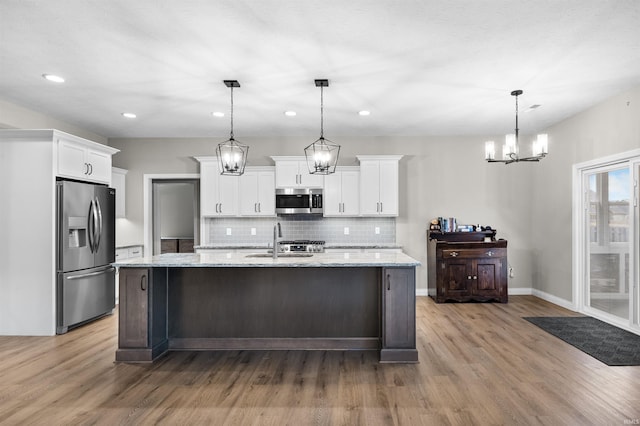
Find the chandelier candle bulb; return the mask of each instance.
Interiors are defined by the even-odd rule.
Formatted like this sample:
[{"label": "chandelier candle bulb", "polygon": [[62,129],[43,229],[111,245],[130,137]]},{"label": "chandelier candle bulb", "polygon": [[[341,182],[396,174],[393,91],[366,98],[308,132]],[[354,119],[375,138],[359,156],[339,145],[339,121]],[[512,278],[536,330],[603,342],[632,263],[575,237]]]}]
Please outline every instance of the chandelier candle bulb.
[{"label": "chandelier candle bulb", "polygon": [[485,142],[485,159],[487,160],[491,160],[495,159],[495,145],[494,141],[489,141]]}]

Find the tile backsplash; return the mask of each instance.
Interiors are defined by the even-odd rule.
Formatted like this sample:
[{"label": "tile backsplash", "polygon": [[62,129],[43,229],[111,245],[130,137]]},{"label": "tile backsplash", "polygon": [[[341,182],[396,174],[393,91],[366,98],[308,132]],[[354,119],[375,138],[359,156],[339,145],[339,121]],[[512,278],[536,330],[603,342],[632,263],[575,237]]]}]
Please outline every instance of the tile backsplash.
[{"label": "tile backsplash", "polygon": [[[236,245],[249,244],[270,244],[273,239],[273,228],[278,221],[282,226],[282,240],[324,240],[328,244],[392,244],[396,242],[396,223],[395,218],[329,218],[310,216],[280,216],[276,218],[206,218],[204,224],[209,240],[202,242],[203,245],[224,244]],[[344,232],[348,228],[348,235]],[[375,233],[377,227],[379,234]],[[227,235],[229,230],[232,235]],[[252,236],[252,230],[256,232]]]}]

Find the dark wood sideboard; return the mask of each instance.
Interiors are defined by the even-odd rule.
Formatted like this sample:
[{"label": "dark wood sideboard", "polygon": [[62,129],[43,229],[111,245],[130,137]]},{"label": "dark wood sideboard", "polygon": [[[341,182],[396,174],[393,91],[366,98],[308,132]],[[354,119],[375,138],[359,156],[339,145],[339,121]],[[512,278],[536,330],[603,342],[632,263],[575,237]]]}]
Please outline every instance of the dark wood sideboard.
[{"label": "dark wood sideboard", "polygon": [[437,303],[449,301],[465,302],[470,301],[497,301],[503,303],[508,303],[508,281],[507,240],[494,240],[495,231],[462,233],[458,232],[446,233],[427,231],[428,235],[427,250],[428,254],[429,294],[434,295]]}]

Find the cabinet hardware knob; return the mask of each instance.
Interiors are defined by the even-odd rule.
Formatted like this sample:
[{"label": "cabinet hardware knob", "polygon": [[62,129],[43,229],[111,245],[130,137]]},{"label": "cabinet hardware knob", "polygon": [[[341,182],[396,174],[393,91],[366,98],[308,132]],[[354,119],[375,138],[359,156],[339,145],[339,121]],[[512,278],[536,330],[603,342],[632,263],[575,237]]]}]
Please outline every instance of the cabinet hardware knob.
[{"label": "cabinet hardware knob", "polygon": [[477,276],[473,276],[473,279],[476,280],[477,280]]},{"label": "cabinet hardware knob", "polygon": [[470,275],[466,278],[469,280],[471,280],[472,277]]},{"label": "cabinet hardware knob", "polygon": [[488,251],[487,254],[487,256],[492,256],[493,254],[493,252],[492,251]]},{"label": "cabinet hardware knob", "polygon": [[451,252],[450,255],[452,257],[456,257],[460,254],[459,253],[454,251],[455,252]]}]

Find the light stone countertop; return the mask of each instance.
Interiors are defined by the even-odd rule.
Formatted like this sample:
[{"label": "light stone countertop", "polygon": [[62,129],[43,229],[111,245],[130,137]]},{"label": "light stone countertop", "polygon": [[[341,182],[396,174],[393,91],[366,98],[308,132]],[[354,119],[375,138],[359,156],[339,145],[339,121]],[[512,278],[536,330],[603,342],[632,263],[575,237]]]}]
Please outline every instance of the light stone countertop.
[{"label": "light stone countertop", "polygon": [[[325,249],[400,249],[403,247],[394,243],[356,243],[352,244],[348,243],[325,243]],[[194,249],[216,249],[220,250],[233,249],[250,249],[263,250],[272,248],[270,244],[209,244],[207,245],[202,245],[194,246]]]},{"label": "light stone countertop", "polygon": [[112,264],[117,267],[408,267],[419,266],[420,262],[403,253],[315,253],[309,257],[285,257],[281,255],[276,259],[269,257],[252,257],[246,253],[185,253],[181,254],[171,253],[142,258],[126,259]]}]

